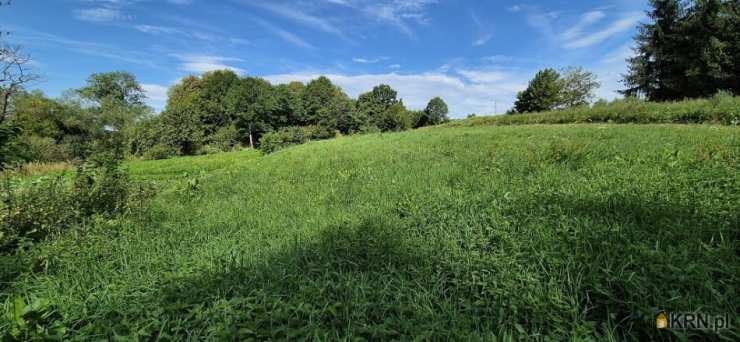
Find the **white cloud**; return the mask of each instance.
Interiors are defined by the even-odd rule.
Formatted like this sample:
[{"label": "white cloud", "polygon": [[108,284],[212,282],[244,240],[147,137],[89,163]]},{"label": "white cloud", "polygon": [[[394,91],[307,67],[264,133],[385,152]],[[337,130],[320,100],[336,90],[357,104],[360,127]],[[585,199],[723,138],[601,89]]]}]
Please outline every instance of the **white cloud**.
[{"label": "white cloud", "polygon": [[80,9],[74,11],[75,17],[79,20],[91,22],[106,22],[118,20],[125,20],[130,18],[121,11],[117,9],[104,7],[100,7],[98,8]]},{"label": "white cloud", "polygon": [[160,85],[154,84],[142,84],[142,87],[147,97],[147,104],[155,109],[155,110],[160,111],[165,107],[168,96],[168,87]]},{"label": "white cloud", "polygon": [[399,64],[392,64],[388,66],[389,68],[394,69],[400,69],[401,67],[401,65]]},{"label": "white cloud", "polygon": [[505,55],[495,55],[491,56],[483,57],[482,60],[491,63],[501,63],[510,62],[514,60],[514,57]]},{"label": "white cloud", "polygon": [[141,32],[155,34],[182,34],[186,35],[186,33],[180,30],[175,28],[162,26],[146,25],[135,25],[133,28]]},{"label": "white cloud", "polygon": [[506,10],[510,12],[518,12],[522,10],[522,6],[518,5],[512,5],[514,6],[507,7]]},{"label": "white cloud", "polygon": [[123,49],[113,45],[79,40],[23,28],[14,29],[14,35],[25,42],[40,45],[50,46],[92,56],[110,59],[122,62],[143,65],[154,68],[160,68],[155,62],[155,57],[150,54],[137,51],[130,49]]},{"label": "white cloud", "polygon": [[378,58],[363,58],[357,57],[352,59],[352,61],[356,63],[367,64],[374,64],[383,61],[387,60],[389,58],[384,57]]},{"label": "white cloud", "polygon": [[635,55],[633,48],[633,43],[629,43],[622,46],[616,50],[606,55],[603,60],[604,63],[624,63],[626,59],[627,59]]},{"label": "white cloud", "polygon": [[408,37],[414,38],[415,34],[411,25],[412,23],[423,24],[429,21],[426,11],[427,7],[438,2],[438,0],[326,0],[330,3],[355,9],[361,13],[378,21],[391,24]]},{"label": "white cloud", "polygon": [[346,40],[349,40],[342,30],[337,27],[326,19],[311,15],[296,8],[293,4],[290,6],[284,6],[273,3],[263,3],[256,5],[261,8],[265,9],[273,13],[294,21],[309,27],[315,29],[336,35],[337,36]]},{"label": "white cloud", "polygon": [[285,41],[299,47],[310,49],[314,49],[315,47],[300,37],[290,32],[268,22],[257,18],[253,18],[254,21]]},{"label": "white cloud", "polygon": [[510,77],[508,73],[497,71],[473,70],[465,69],[461,69],[456,71],[458,73],[474,83],[493,83],[501,81],[506,79]]},{"label": "white cloud", "polygon": [[623,74],[628,72],[628,66],[625,60],[634,55],[632,48],[632,44],[626,44],[611,52],[603,56],[592,68],[596,73],[602,85],[596,92],[596,97],[611,100],[622,95],[617,92],[624,89],[622,82]]},{"label": "white cloud", "polygon": [[436,72],[417,74],[401,74],[395,73],[354,75],[338,74],[326,74],[310,72],[288,74],[268,75],[263,77],[274,83],[287,83],[291,81],[307,82],[322,75],[326,76],[351,96],[355,97],[362,93],[369,91],[378,84],[388,84],[396,90],[409,108],[416,109],[423,109],[429,100],[436,96],[442,97],[447,103],[450,108],[451,117],[461,118],[470,113],[487,114],[493,113],[496,107],[500,113],[512,106],[516,92],[526,87],[526,82],[513,77],[501,78],[494,82],[494,78],[478,79],[484,83],[471,83],[452,75]]},{"label": "white cloud", "polygon": [[570,40],[578,37],[582,35],[584,29],[606,17],[605,12],[599,11],[591,11],[582,15],[580,20],[578,23],[562,33],[560,37],[564,40]]},{"label": "white cloud", "polygon": [[472,46],[482,46],[492,39],[493,35],[490,30],[493,25],[482,21],[475,12],[470,12],[471,20],[474,24],[477,29],[478,33],[477,34],[477,38],[473,40]]},{"label": "white cloud", "polygon": [[484,35],[480,37],[473,42],[473,46],[481,46],[486,44],[493,36],[492,34],[484,34]]},{"label": "white cloud", "polygon": [[582,48],[591,46],[602,42],[615,35],[626,31],[635,27],[637,24],[643,17],[643,13],[630,13],[603,29],[586,35],[567,42],[564,45],[565,48]]},{"label": "white cloud", "polygon": [[177,58],[182,62],[178,67],[179,70],[192,73],[196,73],[198,74],[216,70],[231,70],[240,74],[246,73],[244,69],[227,64],[227,63],[240,62],[244,62],[244,60],[238,58],[218,56],[202,55],[187,55],[173,54],[170,56]]}]

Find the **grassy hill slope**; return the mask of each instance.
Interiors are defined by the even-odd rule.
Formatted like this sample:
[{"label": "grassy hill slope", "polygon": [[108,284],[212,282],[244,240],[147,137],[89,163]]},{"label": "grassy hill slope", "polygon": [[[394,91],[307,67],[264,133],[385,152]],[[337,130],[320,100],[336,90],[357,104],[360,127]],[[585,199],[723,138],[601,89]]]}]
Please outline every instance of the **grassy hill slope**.
[{"label": "grassy hill slope", "polygon": [[[30,270],[3,291],[7,312],[14,300],[46,299],[48,309],[37,323],[42,326],[64,326],[67,337],[87,338],[119,336],[172,339],[364,338],[445,337],[460,339],[551,336],[555,341],[570,336],[599,339],[668,338],[682,332],[658,332],[653,317],[660,310],[738,313],[740,205],[740,132],[734,127],[679,125],[534,125],[528,126],[433,128],[394,134],[358,136],[301,145],[263,157],[247,152],[131,164],[136,179],[167,180],[167,187],[142,217],[94,223],[88,230],[71,233],[19,257],[17,267]],[[737,324],[721,336],[737,338]],[[713,332],[689,332],[717,339]],[[0,320],[0,329],[10,325],[8,317]]]}]

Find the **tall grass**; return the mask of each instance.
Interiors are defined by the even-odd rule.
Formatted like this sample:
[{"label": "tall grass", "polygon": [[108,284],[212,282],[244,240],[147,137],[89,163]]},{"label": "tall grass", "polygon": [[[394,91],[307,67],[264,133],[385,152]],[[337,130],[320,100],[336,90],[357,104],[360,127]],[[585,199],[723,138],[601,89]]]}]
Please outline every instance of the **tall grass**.
[{"label": "tall grass", "polygon": [[7,169],[1,172],[0,175],[15,177],[24,177],[54,174],[60,174],[66,171],[73,169],[72,163],[68,162],[28,162],[17,166],[19,167]]},{"label": "tall grass", "polygon": [[720,93],[712,98],[661,103],[643,101],[635,99],[617,100],[610,103],[601,103],[590,107],[586,106],[557,111],[539,113],[476,117],[450,122],[449,126],[509,125],[534,124],[592,123],[702,123],[711,123],[727,125],[737,125],[740,121],[740,97],[734,97],[724,93]]},{"label": "tall grass", "polygon": [[[26,311],[26,323],[48,336],[67,339],[198,340],[349,339],[562,340],[735,340],[740,332],[736,322],[726,331],[656,331],[654,317],[660,311],[698,311],[735,316],[738,311],[740,202],[740,137],[737,128],[706,125],[540,125],[515,127],[438,128],[391,134],[356,136],[301,145],[259,158],[249,152],[130,164],[138,177],[173,178],[173,191],[163,191],[140,218],[97,222],[87,234],[67,234],[12,260],[21,271],[0,293],[5,312]],[[0,331],[15,326],[11,315],[0,318]],[[200,169],[197,181],[178,175]],[[8,259],[0,259],[0,265],[12,265]]]}]

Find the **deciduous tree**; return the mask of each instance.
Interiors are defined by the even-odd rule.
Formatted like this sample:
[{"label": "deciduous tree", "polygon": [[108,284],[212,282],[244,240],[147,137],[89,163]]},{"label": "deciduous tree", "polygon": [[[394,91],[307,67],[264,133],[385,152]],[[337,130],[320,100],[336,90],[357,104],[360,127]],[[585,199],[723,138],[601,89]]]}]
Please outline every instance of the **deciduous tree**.
[{"label": "deciduous tree", "polygon": [[517,95],[517,99],[515,103],[515,110],[519,113],[546,111],[556,108],[561,101],[562,83],[560,79],[560,75],[554,70],[549,68],[539,71],[529,83],[528,88]]},{"label": "deciduous tree", "polygon": [[559,108],[567,108],[589,104],[595,96],[594,92],[600,85],[595,74],[587,71],[580,67],[570,67],[562,70],[560,79],[561,85],[560,101]]},{"label": "deciduous tree", "polygon": [[424,112],[423,122],[422,126],[431,125],[436,125],[450,120],[447,116],[449,111],[446,103],[439,97],[436,97],[430,100]]}]

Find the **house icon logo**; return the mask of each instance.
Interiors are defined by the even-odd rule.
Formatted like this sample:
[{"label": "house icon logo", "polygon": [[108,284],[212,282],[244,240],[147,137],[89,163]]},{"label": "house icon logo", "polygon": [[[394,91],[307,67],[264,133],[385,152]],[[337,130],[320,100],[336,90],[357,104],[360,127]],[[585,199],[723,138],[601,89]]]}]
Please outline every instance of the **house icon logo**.
[{"label": "house icon logo", "polygon": [[660,312],[656,317],[656,328],[659,329],[664,329],[668,328],[668,319],[665,313],[666,312]]}]

